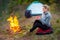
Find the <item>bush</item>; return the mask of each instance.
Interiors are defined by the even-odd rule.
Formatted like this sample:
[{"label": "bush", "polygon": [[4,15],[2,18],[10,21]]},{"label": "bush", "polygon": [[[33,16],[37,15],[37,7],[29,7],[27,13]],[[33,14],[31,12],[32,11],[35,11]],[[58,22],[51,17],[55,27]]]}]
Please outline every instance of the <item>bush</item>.
[{"label": "bush", "polygon": [[56,23],[59,23],[60,22],[58,18],[56,21]]}]

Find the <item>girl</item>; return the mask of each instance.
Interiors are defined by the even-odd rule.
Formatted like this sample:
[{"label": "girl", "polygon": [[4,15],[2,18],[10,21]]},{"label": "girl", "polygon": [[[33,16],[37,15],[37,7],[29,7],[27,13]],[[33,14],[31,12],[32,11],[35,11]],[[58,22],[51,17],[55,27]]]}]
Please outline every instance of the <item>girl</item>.
[{"label": "girl", "polygon": [[[49,11],[49,6],[48,5],[44,5],[43,8],[43,12],[44,16],[39,20],[36,20],[33,25],[33,26],[30,30],[30,32],[32,32],[38,27],[43,30],[43,33],[41,32],[37,32],[36,34],[49,34],[53,32],[50,24],[51,17],[51,13]],[[49,30],[47,33],[46,30]],[[44,33],[44,31],[45,31],[45,32]]]}]

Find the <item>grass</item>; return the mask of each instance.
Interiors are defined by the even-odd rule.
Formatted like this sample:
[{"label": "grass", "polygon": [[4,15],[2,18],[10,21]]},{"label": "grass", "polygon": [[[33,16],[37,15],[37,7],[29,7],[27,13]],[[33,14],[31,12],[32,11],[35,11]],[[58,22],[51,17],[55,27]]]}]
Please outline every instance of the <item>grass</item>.
[{"label": "grass", "polygon": [[[9,28],[8,23],[6,20],[8,16],[6,14],[6,16],[3,20],[5,21],[2,22],[1,20],[2,26],[0,23],[0,33],[3,33],[0,35],[4,35],[4,37],[11,38],[12,38],[16,40],[60,40],[60,15],[57,14],[58,12],[56,12],[54,8],[55,8],[55,4],[53,5],[51,5],[52,18],[51,22],[52,24],[53,30],[54,28],[54,33],[49,35],[35,35],[36,30],[29,35],[28,34],[24,35],[26,34],[22,34],[25,32],[21,33],[20,35],[20,33],[15,35],[12,35],[14,37],[10,37],[10,35],[8,34],[7,33],[6,29],[8,26]],[[19,12],[16,12],[16,16],[18,17],[20,26],[27,32],[29,29],[30,31],[30,27],[31,29],[33,22],[31,21],[35,19],[34,18],[28,19],[25,18],[19,15],[21,14]],[[22,16],[22,11],[21,13]],[[6,36],[8,35],[8,37]],[[60,12],[59,12],[59,13],[60,13]]]},{"label": "grass", "polygon": [[[60,19],[59,18],[60,18],[60,16],[55,14],[52,14],[53,18],[52,18],[51,23],[52,23],[52,26],[54,30],[54,33],[49,35],[35,35],[35,33],[36,31],[32,32],[32,34],[28,35],[28,34],[25,35],[25,34],[23,34],[24,32],[22,34],[19,33],[19,34],[13,35],[13,37],[11,37],[17,40],[19,39],[19,40],[60,40],[59,38],[60,36],[59,35],[60,35]],[[33,22],[30,21],[34,19],[23,19],[23,18],[20,18],[20,20],[19,20],[20,22],[19,23],[22,24],[20,26],[22,26],[24,30],[27,32],[27,30],[30,30],[31,27],[32,27]],[[6,26],[8,25],[8,23],[2,25],[2,26],[0,26],[0,28],[2,30],[1,32],[4,33],[2,35],[5,34],[5,36],[7,36],[6,31],[5,31]],[[8,36],[10,35],[8,34]],[[4,27],[4,30],[3,30]],[[22,19],[22,20],[21,19]],[[23,21],[22,21],[23,20]]]}]

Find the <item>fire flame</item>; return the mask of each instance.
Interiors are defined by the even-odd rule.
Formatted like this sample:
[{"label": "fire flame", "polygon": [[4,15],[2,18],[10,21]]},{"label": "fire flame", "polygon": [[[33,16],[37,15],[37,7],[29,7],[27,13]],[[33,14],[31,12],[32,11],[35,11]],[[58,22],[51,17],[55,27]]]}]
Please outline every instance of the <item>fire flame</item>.
[{"label": "fire flame", "polygon": [[9,21],[10,26],[10,30],[14,32],[15,33],[21,30],[21,28],[19,24],[18,20],[16,16],[11,16],[6,20]]}]

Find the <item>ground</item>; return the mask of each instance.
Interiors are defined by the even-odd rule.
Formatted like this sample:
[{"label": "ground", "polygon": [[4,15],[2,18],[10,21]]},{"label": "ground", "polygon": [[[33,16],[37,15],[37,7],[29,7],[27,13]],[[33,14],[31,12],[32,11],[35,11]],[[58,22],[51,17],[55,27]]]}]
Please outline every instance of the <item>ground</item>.
[{"label": "ground", "polygon": [[[35,35],[36,30],[30,34],[31,33],[27,34],[23,34],[17,33],[19,34],[15,34],[11,35],[13,34],[8,34],[5,28],[8,26],[8,23],[4,24],[1,28],[0,33],[0,40],[60,40],[60,16],[57,14],[52,14],[52,18],[51,23],[54,30],[54,33],[49,35]],[[23,18],[25,19],[20,18],[22,19],[19,19],[20,26],[27,32],[32,26],[33,23],[35,19],[34,18],[36,17],[33,17],[29,19]],[[23,31],[23,33],[24,33],[24,32]]]}]

